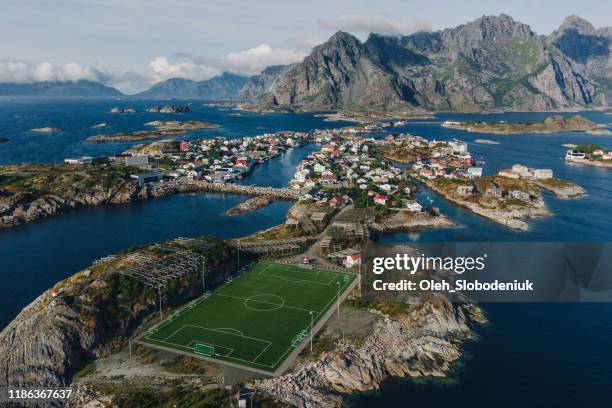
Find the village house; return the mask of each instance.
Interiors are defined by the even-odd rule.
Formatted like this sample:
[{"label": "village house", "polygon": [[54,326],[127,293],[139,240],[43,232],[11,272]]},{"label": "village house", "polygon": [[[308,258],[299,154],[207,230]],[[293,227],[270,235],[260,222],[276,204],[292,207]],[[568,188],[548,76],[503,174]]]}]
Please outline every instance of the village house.
[{"label": "village house", "polygon": [[503,194],[503,189],[498,187],[490,187],[485,190],[485,196],[493,197],[497,198],[501,198]]},{"label": "village house", "polygon": [[387,196],[383,194],[375,194],[373,198],[374,203],[378,205],[386,205],[387,201]]},{"label": "village house", "polygon": [[473,192],[474,188],[472,185],[461,185],[457,187],[457,193],[461,195],[471,194]]},{"label": "village house", "polygon": [[349,269],[362,263],[362,257],[361,253],[353,253],[348,255],[347,255],[343,263],[345,267],[349,268]]},{"label": "village house", "polygon": [[421,204],[414,200],[412,201],[408,200],[404,202],[404,208],[405,208],[412,212],[418,212],[422,211],[423,208]]},{"label": "village house", "polygon": [[511,190],[507,193],[510,198],[522,200],[526,201],[530,200],[530,194],[527,192],[520,190]]}]

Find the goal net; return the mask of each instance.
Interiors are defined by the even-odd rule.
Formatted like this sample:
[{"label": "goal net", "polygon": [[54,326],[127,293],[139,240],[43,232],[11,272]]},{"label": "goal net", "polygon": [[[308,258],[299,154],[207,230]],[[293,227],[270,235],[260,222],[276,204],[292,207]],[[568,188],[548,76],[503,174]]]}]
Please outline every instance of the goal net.
[{"label": "goal net", "polygon": [[209,345],[200,343],[196,343],[194,347],[194,352],[205,356],[212,356],[214,353],[214,347]]}]

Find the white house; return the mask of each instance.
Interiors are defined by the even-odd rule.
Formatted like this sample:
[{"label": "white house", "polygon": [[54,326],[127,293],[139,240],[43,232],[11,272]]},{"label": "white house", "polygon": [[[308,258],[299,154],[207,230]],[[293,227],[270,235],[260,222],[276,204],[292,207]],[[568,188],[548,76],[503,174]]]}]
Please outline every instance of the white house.
[{"label": "white house", "polygon": [[410,211],[413,212],[418,212],[422,211],[422,205],[416,201],[407,201],[404,203],[404,207]]},{"label": "white house", "polygon": [[361,253],[356,253],[348,255],[347,255],[343,263],[348,268],[352,268],[353,266],[360,265],[362,261],[362,257]]},{"label": "white house", "polygon": [[483,172],[483,171],[482,167],[469,167],[467,170],[467,175],[470,177],[481,177]]}]

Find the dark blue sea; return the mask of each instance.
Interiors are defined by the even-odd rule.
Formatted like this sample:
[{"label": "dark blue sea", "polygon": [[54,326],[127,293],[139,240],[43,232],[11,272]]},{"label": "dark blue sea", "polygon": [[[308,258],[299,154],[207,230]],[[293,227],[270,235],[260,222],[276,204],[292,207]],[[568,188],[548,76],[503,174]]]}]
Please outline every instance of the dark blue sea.
[{"label": "dark blue sea", "polygon": [[[582,403],[591,406],[611,406],[612,400],[607,389],[612,382],[612,306],[607,303],[585,304],[513,304],[482,304],[492,324],[479,330],[480,340],[467,344],[467,353],[451,382],[431,382],[391,381],[378,392],[361,396],[352,402],[359,406],[404,406],[420,404],[432,406],[575,406]],[[279,202],[253,213],[229,218],[224,212],[246,198],[207,194],[188,194],[130,204],[85,209],[0,232],[0,327],[4,327],[27,304],[57,281],[89,265],[93,260],[131,246],[183,236],[215,235],[222,238],[240,236],[283,223],[289,203]],[[612,241],[612,170],[565,164],[563,143],[595,143],[612,149],[612,137],[573,133],[534,135],[485,135],[441,128],[440,123],[447,119],[533,121],[547,117],[547,113],[520,113],[473,115],[447,113],[428,120],[412,120],[408,126],[390,130],[440,139],[458,138],[468,142],[473,155],[484,163],[485,174],[493,174],[516,163],[553,169],[556,176],[579,184],[588,190],[588,196],[575,200],[559,200],[548,194],[544,197],[555,216],[530,222],[530,231],[515,232],[452,205],[429,191],[420,192],[419,199],[428,206],[436,206],[458,223],[460,227],[388,236],[386,242],[426,241],[431,242],[473,241],[590,242]],[[219,124],[222,128],[195,132],[180,138],[241,137],[283,130],[306,130],[347,125],[343,123],[326,122],[313,114],[254,114],[203,106],[201,102],[189,102],[192,112],[184,114],[156,114],[143,112],[146,107],[165,102],[143,101],[1,101],[0,106],[0,135],[10,140],[0,144],[0,163],[37,162],[59,162],[70,156],[115,154],[129,147],[130,143],[92,144],[83,140],[94,134],[146,129],[143,123],[154,120],[204,120]],[[312,145],[289,152],[256,168],[246,183],[282,187],[289,181],[296,165],[317,146]],[[599,123],[612,123],[612,116],[601,113],[585,112],[585,116]],[[33,134],[29,129],[46,126],[57,127],[61,131],[53,134]],[[133,114],[109,114],[113,106],[137,108],[140,112]],[[484,145],[473,142],[479,138],[500,141],[500,145]],[[91,129],[92,124],[108,123],[105,129]]]}]

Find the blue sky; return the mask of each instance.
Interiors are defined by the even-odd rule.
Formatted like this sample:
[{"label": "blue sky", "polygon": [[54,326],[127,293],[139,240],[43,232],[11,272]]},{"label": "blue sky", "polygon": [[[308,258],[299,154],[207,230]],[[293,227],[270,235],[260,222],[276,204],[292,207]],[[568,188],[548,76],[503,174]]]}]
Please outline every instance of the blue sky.
[{"label": "blue sky", "polygon": [[323,41],[336,30],[343,29],[363,38],[372,30],[390,34],[406,34],[421,29],[441,29],[458,25],[487,14],[505,13],[529,25],[538,33],[548,34],[561,24],[566,15],[576,14],[590,21],[596,27],[611,25],[612,1],[507,1],[494,0],[484,1],[431,0],[427,2],[410,0],[310,0],[306,1],[272,0],[245,1],[241,0],[79,0],[3,0],[0,16],[0,82],[24,82],[48,79],[102,79],[129,91],[172,76],[205,79],[223,70],[252,74],[269,64],[293,62],[302,58],[313,45]]}]

